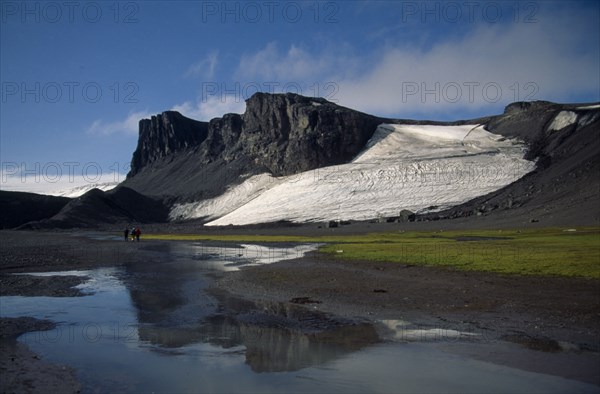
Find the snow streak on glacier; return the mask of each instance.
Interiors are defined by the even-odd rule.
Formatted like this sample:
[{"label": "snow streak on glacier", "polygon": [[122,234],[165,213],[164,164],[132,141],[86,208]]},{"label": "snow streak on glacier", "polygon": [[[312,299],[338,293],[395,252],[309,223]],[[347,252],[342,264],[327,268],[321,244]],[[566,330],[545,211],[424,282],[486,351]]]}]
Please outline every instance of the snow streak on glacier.
[{"label": "snow streak on glacier", "polygon": [[523,159],[525,146],[521,141],[506,138],[485,131],[482,125],[469,125],[451,126],[382,124],[378,128],[364,150],[349,164],[321,168],[290,176],[276,178],[266,174],[256,175],[214,199],[175,206],[171,212],[171,219],[209,218],[207,225],[240,225],[280,221],[305,222],[336,220],[364,220],[382,217],[397,216],[402,209],[418,212],[442,210],[496,190],[513,182],[534,169],[534,162]]}]

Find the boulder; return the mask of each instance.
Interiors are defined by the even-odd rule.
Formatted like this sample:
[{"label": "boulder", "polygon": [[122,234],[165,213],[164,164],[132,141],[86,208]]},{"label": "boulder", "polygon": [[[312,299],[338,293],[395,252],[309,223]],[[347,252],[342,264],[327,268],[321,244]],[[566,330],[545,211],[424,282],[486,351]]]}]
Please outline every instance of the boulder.
[{"label": "boulder", "polygon": [[399,214],[398,222],[414,222],[416,218],[416,217],[415,213],[409,210],[401,210]]}]

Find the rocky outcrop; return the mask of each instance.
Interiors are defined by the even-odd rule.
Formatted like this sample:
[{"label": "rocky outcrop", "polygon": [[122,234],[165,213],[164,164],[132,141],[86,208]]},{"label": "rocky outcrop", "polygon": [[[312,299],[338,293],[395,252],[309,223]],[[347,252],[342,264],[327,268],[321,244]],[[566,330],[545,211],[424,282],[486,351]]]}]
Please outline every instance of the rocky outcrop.
[{"label": "rocky outcrop", "polygon": [[242,117],[243,129],[238,141],[239,150],[266,168],[275,176],[288,175],[321,167],[349,162],[361,151],[375,130],[385,120],[339,106],[320,98],[308,98],[292,94],[276,95],[257,93],[248,100],[246,112]]},{"label": "rocky outcrop", "polygon": [[133,154],[129,176],[133,176],[139,172],[142,168],[170,155],[186,149],[192,147],[196,146],[206,139],[208,132],[208,123],[187,118],[175,111],[167,111],[147,119],[142,119],[139,123],[139,135],[137,147]]},{"label": "rocky outcrop", "polygon": [[241,176],[268,172],[276,176],[288,175],[316,168],[349,162],[361,151],[379,124],[387,120],[342,107],[321,98],[310,98],[292,94],[274,94],[256,93],[246,101],[246,110],[243,115],[229,114],[206,123],[194,121],[174,112],[167,112],[140,122],[140,137],[125,185],[144,194],[179,200],[206,198],[222,193],[227,187],[240,181]]}]

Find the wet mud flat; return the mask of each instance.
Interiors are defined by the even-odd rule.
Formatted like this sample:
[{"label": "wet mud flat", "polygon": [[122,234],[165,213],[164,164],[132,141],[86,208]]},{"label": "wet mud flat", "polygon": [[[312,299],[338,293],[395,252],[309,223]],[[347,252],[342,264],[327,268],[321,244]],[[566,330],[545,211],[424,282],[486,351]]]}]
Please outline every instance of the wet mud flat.
[{"label": "wet mud flat", "polygon": [[[242,362],[256,372],[299,371],[317,365],[328,365],[369,349],[378,343],[427,343],[443,352],[588,383],[600,387],[600,361],[598,340],[600,297],[598,282],[555,278],[522,278],[489,274],[463,273],[445,269],[335,260],[313,253],[303,258],[258,266],[245,266],[234,261],[232,271],[197,272],[198,265],[207,263],[206,248],[199,254],[181,253],[180,244],[156,242],[124,243],[119,238],[94,241],[88,238],[62,234],[30,233],[2,234],[2,252],[7,251],[9,258],[3,253],[2,277],[12,277],[14,273],[75,270],[94,270],[98,267],[117,267],[113,275],[121,281],[131,304],[131,325],[122,325],[123,332],[155,350],[174,357],[186,357],[196,345],[229,350],[229,357],[243,352]],[[85,274],[71,275],[63,273],[42,278],[31,276],[28,282],[1,281],[3,294],[59,296],[81,291],[81,282],[90,279]],[[32,387],[43,387],[45,379],[30,372],[21,372],[30,379]],[[2,318],[2,332],[10,332],[17,323],[14,318]],[[21,331],[38,331],[35,320],[30,320]],[[2,341],[1,358],[6,361],[10,343]],[[27,283],[50,290],[26,293]],[[25,368],[36,369],[36,358],[26,358]],[[61,368],[66,377],[73,371]],[[107,333],[115,328],[102,326]],[[41,247],[42,240],[48,248]]]},{"label": "wet mud flat", "polygon": [[17,341],[17,337],[27,332],[52,330],[56,324],[49,321],[20,317],[22,318],[0,318],[0,392],[7,393],[45,392],[64,393],[75,393],[80,391],[81,387],[76,377],[74,369],[67,366],[52,364],[43,360],[36,354],[29,350],[27,346]]},{"label": "wet mud flat", "polygon": [[90,278],[83,276],[65,276],[59,275],[41,276],[37,276],[25,274],[17,274],[9,273],[7,274],[0,274],[0,296],[27,296],[32,297],[36,296],[59,297],[75,297],[84,295],[76,286],[80,285]]},{"label": "wet mud flat", "polygon": [[[402,341],[411,339],[407,333],[418,327],[421,336],[434,331],[433,338],[442,342],[451,341],[444,348],[453,352],[468,354],[472,357],[521,368],[580,380],[600,386],[600,281],[574,278],[540,277],[528,277],[488,273],[464,272],[436,267],[425,267],[388,263],[332,259],[317,253],[310,253],[303,259],[256,267],[248,267],[221,277],[215,285],[236,295],[257,299],[285,302],[301,302],[312,309],[347,317],[382,322],[400,320],[414,323],[388,334]],[[470,337],[455,339],[451,334],[456,331],[477,334],[483,340],[473,341]],[[465,347],[460,339],[467,339],[470,345]],[[452,345],[453,340],[460,344]]]}]

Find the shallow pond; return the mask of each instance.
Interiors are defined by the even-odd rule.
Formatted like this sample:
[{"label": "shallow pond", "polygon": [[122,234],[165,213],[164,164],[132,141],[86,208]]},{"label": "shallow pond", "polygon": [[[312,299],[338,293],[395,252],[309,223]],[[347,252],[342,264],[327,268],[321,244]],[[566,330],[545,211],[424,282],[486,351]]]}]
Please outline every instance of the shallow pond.
[{"label": "shallow pond", "polygon": [[[30,316],[59,323],[54,330],[24,334],[19,340],[50,361],[74,366],[86,392],[292,392],[487,393],[536,393],[598,392],[598,387],[557,377],[523,371],[476,360],[442,351],[427,339],[440,339],[435,332],[402,331],[402,340],[381,341],[381,329],[367,323],[329,317],[306,308],[287,303],[252,303],[210,290],[211,277],[218,271],[235,269],[248,264],[259,264],[286,258],[291,258],[311,249],[306,246],[291,248],[270,248],[254,245],[241,245],[237,248],[217,248],[197,243],[177,243],[166,246],[169,262],[80,271],[42,274],[47,275],[81,275],[90,279],[78,287],[87,295],[82,297],[0,297],[1,315],[5,317]],[[472,334],[449,331],[443,334],[453,338],[469,338]],[[386,320],[381,325],[393,329],[408,323]]]}]

